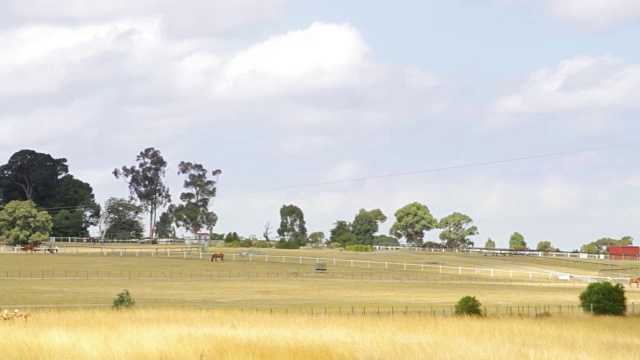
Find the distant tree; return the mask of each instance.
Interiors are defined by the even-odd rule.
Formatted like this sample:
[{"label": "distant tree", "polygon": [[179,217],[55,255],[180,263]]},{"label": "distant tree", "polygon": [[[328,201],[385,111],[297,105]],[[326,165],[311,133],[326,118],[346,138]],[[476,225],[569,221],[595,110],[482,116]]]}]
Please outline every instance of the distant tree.
[{"label": "distant tree", "polygon": [[140,218],[143,211],[142,207],[131,200],[112,197],[106,202],[100,218],[99,225],[98,225],[102,239],[109,237],[121,238],[123,239],[142,238],[144,230]]},{"label": "distant tree", "polygon": [[242,240],[240,236],[235,232],[229,232],[224,238],[225,243],[231,243],[235,241],[239,241],[238,242]]},{"label": "distant tree", "polygon": [[[74,221],[63,221],[61,216],[53,234],[64,233],[73,236],[88,232],[88,228],[97,224],[100,207],[96,204],[93,190],[90,185],[75,178],[70,174],[66,158],[55,159],[51,155],[30,150],[20,150],[12,155],[7,164],[0,166],[0,204],[18,200],[32,200],[37,206],[47,209],[52,217],[63,209],[69,212]],[[75,221],[80,218],[83,221]]]},{"label": "distant tree", "polygon": [[403,237],[409,242],[417,246],[421,246],[426,232],[438,227],[438,222],[431,214],[427,206],[416,202],[414,202],[403,207],[395,212],[396,221],[392,226],[390,230],[390,235],[400,238]]},{"label": "distant tree", "polygon": [[470,296],[466,296],[461,298],[455,306],[455,315],[462,316],[482,316],[482,304],[474,297]]},{"label": "distant tree", "polygon": [[178,174],[187,176],[183,186],[185,190],[180,196],[182,203],[176,206],[170,206],[170,211],[172,211],[175,217],[175,222],[178,227],[182,227],[189,231],[195,236],[200,230],[204,228],[211,232],[218,219],[217,215],[209,209],[210,202],[216,196],[218,179],[221,174],[221,170],[215,170],[210,173],[216,180],[209,179],[209,172],[200,164],[196,164],[182,161],[179,165]]},{"label": "distant tree", "polygon": [[315,232],[314,232],[309,235],[309,242],[313,244],[318,244],[323,243],[325,239],[325,235],[323,232],[319,231]]},{"label": "distant tree", "polygon": [[48,239],[51,230],[53,225],[51,216],[45,211],[37,211],[34,201],[28,200],[26,201],[12,201],[5,205],[0,212],[0,237],[10,245],[15,245],[38,244]]},{"label": "distant tree", "polygon": [[334,224],[334,228],[330,232],[329,244],[339,244],[345,246],[348,244],[356,244],[356,239],[355,235],[351,232],[351,226],[348,222],[340,220]]},{"label": "distant tree", "polygon": [[113,169],[113,175],[117,178],[123,178],[128,185],[131,195],[136,197],[140,202],[144,210],[149,213],[149,238],[153,237],[154,233],[157,209],[170,203],[171,199],[168,187],[163,182],[167,165],[167,163],[161,155],[160,151],[150,147],[140,152],[136,158],[137,166],[124,166],[120,169]]},{"label": "distant tree", "polygon": [[71,212],[67,210],[60,210],[52,217],[53,227],[51,233],[52,236],[57,237],[75,237],[80,235],[78,234],[83,234],[83,229],[85,229],[84,219],[82,211],[75,211]]},{"label": "distant tree", "polygon": [[585,312],[589,312],[593,311],[593,315],[614,315],[623,316],[626,312],[626,298],[624,288],[621,284],[616,284],[614,285],[608,282],[590,283],[585,290],[579,296],[581,306]]},{"label": "distant tree", "polygon": [[293,242],[299,245],[303,245],[306,244],[307,238],[307,233],[306,224],[302,210],[298,207],[294,205],[283,205],[280,211],[281,220],[280,225],[277,231],[278,235],[281,237],[281,241],[286,241]]},{"label": "distant tree", "polygon": [[537,246],[536,249],[537,251],[550,252],[556,251],[558,250],[554,247],[552,245],[549,241],[540,241]]},{"label": "distant tree", "polygon": [[374,237],[373,243],[374,245],[385,246],[399,246],[400,244],[397,238],[391,236],[383,235],[379,235]]},{"label": "distant tree", "polygon": [[356,244],[367,245],[373,245],[374,234],[378,232],[378,222],[370,213],[363,209],[362,208],[355,217],[354,221],[351,225],[351,230],[356,239]]},{"label": "distant tree", "polygon": [[443,230],[439,237],[446,247],[451,248],[464,248],[473,247],[474,243],[467,238],[478,234],[478,230],[476,226],[469,226],[474,222],[469,216],[455,212],[454,213],[444,218],[440,222],[439,227]]},{"label": "distant tree", "polygon": [[384,223],[387,219],[386,215],[379,209],[374,209],[366,212],[379,224],[380,224]]},{"label": "distant tree", "polygon": [[422,247],[427,248],[440,249],[445,247],[442,243],[438,242],[431,241],[427,241],[423,243]]},{"label": "distant tree", "polygon": [[490,249],[495,249],[496,247],[496,245],[494,241],[490,238],[488,238],[485,244],[485,248]]},{"label": "distant tree", "polygon": [[161,214],[159,220],[155,224],[155,236],[158,238],[176,238],[176,231],[173,225],[175,220],[174,215],[170,212],[166,211]]},{"label": "distant tree", "polygon": [[510,236],[509,247],[510,249],[519,250],[525,250],[527,249],[527,245],[525,241],[523,236],[517,232],[515,232]]},{"label": "distant tree", "polygon": [[629,236],[626,236],[618,240],[611,238],[602,238],[590,243],[586,244],[581,247],[581,252],[593,253],[600,254],[608,254],[608,250],[609,246],[614,245],[619,245],[628,246],[633,244],[633,238]]},{"label": "distant tree", "polygon": [[266,241],[270,241],[271,231],[271,226],[270,222],[267,222],[264,227],[263,236]]}]

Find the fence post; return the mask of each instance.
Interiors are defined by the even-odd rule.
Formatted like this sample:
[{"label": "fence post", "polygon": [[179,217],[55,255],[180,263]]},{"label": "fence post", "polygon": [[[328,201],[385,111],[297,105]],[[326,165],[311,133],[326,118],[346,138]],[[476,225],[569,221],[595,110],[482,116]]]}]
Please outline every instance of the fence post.
[{"label": "fence post", "polygon": [[459,274],[463,273],[461,271],[461,267],[459,267]]},{"label": "fence post", "polygon": [[299,257],[299,264],[302,264],[302,257]]}]

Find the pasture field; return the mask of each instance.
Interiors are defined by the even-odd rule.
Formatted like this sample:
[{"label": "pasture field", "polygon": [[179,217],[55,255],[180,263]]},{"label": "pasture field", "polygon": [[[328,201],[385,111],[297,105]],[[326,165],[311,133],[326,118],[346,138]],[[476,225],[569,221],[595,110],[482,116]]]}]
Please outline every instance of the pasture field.
[{"label": "pasture field", "polygon": [[150,308],[116,311],[104,309],[57,309],[41,310],[26,322],[21,319],[0,322],[0,356],[4,359],[155,359],[377,359],[636,359],[640,357],[640,322],[638,318],[580,317],[554,317],[545,319],[497,318],[434,318],[410,316],[351,316],[292,314],[271,314],[207,308],[188,308],[184,307]]}]

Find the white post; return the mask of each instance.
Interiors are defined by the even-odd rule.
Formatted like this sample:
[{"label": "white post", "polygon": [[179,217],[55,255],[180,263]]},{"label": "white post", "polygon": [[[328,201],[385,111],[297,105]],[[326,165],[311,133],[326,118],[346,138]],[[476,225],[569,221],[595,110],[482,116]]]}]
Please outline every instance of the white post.
[{"label": "white post", "polygon": [[249,254],[249,260],[252,261],[252,254]]},{"label": "white post", "polygon": [[495,270],[491,269],[491,277],[494,277],[494,271]]},{"label": "white post", "polygon": [[459,274],[463,273],[461,271],[461,267],[459,267]]},{"label": "white post", "polygon": [[299,257],[299,264],[302,264],[302,259],[303,258]]},{"label": "white post", "polygon": [[353,267],[353,260],[351,260],[351,267]]},{"label": "white post", "polygon": [[442,267],[440,264],[439,268],[439,272],[442,273]]}]

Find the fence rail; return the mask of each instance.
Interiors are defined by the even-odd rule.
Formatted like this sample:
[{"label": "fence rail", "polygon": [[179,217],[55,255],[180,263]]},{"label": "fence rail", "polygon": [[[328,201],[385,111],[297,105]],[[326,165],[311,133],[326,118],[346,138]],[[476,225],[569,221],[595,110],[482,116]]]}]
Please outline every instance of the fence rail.
[{"label": "fence rail", "polygon": [[[226,259],[234,261],[252,261],[294,263],[301,265],[314,265],[320,263],[328,264],[327,273],[331,274],[334,269],[345,267],[376,270],[415,271],[435,273],[442,275],[456,275],[467,278],[486,279],[494,279],[525,280],[541,282],[590,282],[606,281],[624,283],[630,282],[628,277],[593,276],[572,274],[550,271],[546,272],[536,271],[509,270],[489,268],[480,268],[431,264],[389,262],[365,260],[276,255],[248,253],[242,254],[226,254]],[[179,257],[193,259],[209,259],[213,253],[202,252],[199,247],[139,249],[133,248],[72,247],[58,247],[58,252],[64,254],[95,256],[150,256]],[[19,252],[20,247],[2,247],[0,251]],[[37,252],[36,256],[52,256],[45,250]]]}]

